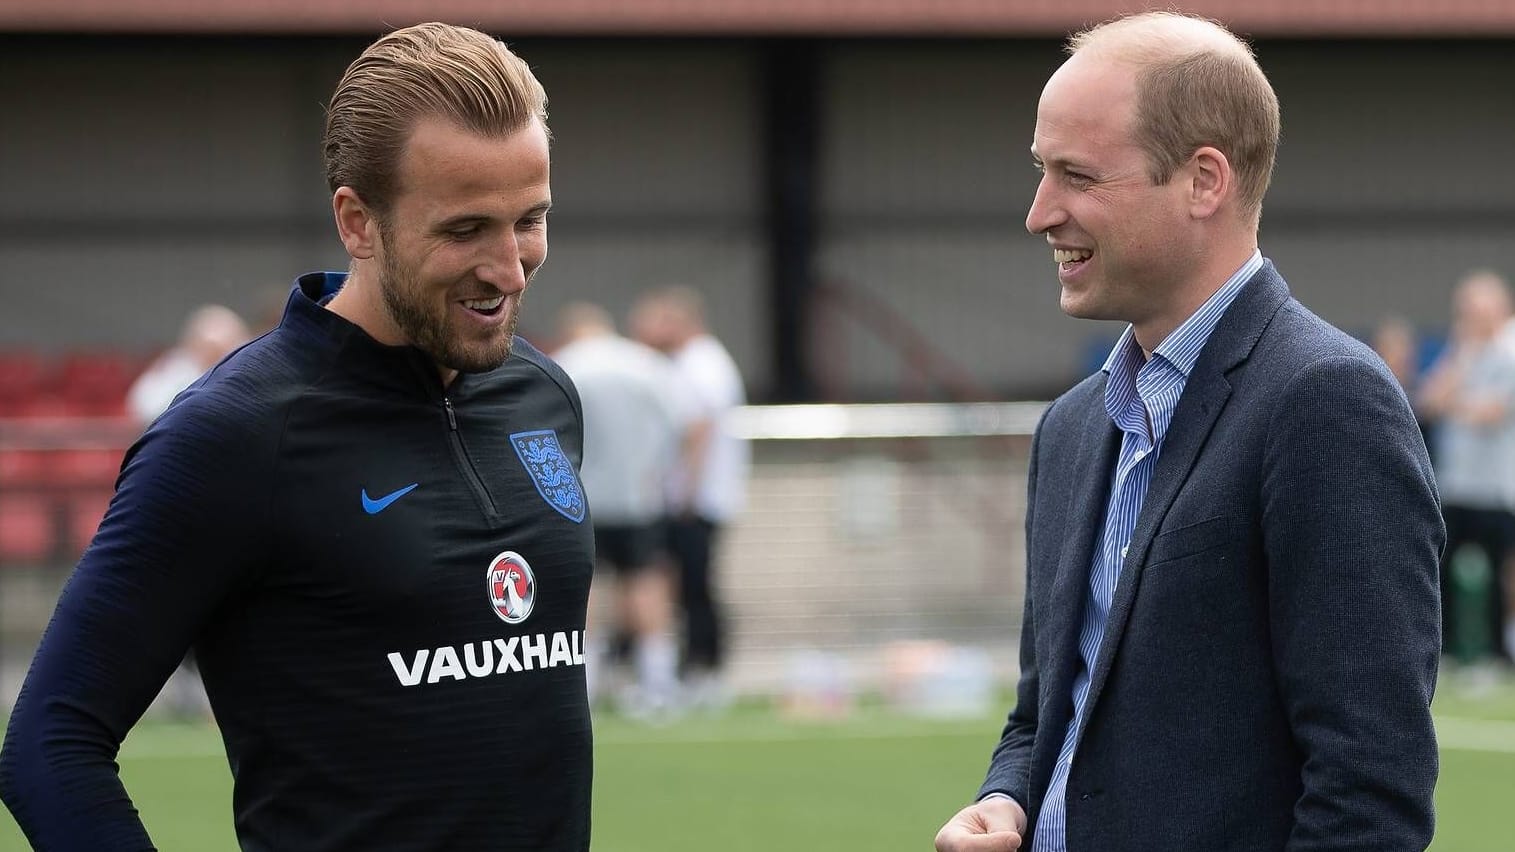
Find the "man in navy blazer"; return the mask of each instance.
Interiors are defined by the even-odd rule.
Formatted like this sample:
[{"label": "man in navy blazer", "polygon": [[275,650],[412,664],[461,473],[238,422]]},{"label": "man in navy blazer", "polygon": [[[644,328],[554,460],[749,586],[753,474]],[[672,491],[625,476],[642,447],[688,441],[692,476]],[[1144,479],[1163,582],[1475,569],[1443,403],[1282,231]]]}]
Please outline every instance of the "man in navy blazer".
[{"label": "man in navy blazer", "polygon": [[1422,850],[1431,842],[1437,753],[1430,711],[1440,647],[1437,561],[1445,539],[1431,469],[1409,405],[1389,371],[1372,352],[1303,308],[1257,246],[1257,226],[1278,140],[1278,101],[1247,45],[1213,22],[1167,13],[1148,13],[1117,20],[1076,36],[1039,102],[1033,149],[1042,177],[1026,225],[1052,246],[1066,314],[1130,323],[1103,368],[1050,405],[1033,440],[1026,519],[1027,575],[1018,694],[978,799],[951,819],[935,838],[938,852],[1028,849],[1032,852]]}]

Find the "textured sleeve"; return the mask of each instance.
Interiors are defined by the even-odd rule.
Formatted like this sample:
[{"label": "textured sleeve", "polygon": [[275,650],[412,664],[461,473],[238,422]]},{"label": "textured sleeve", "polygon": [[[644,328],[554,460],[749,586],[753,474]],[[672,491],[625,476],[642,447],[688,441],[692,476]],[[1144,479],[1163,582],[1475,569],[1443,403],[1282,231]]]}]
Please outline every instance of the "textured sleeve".
[{"label": "textured sleeve", "polygon": [[0,754],[0,794],[35,849],[105,852],[154,848],[120,780],[115,760],[119,745],[174,670],[211,614],[247,576],[265,537],[272,467],[258,454],[253,436],[259,413],[235,404],[206,402],[204,397],[171,408],[128,453],[113,499],[97,533],[66,584],[17,699]]},{"label": "textured sleeve", "polygon": [[1438,757],[1430,709],[1440,649],[1438,559],[1446,538],[1431,471],[1410,407],[1385,370],[1363,358],[1343,356],[1317,360],[1294,377],[1282,393],[1268,435],[1262,490],[1264,543],[1269,567],[1270,619],[1276,678],[1294,737],[1303,753],[1302,787],[1288,848],[1291,852],[1424,850],[1431,840]]},{"label": "textured sleeve", "polygon": [[1042,433],[1052,408],[1050,405],[1042,416],[1035,433],[1029,458],[1025,528],[1027,563],[1025,597],[1019,652],[1019,673],[1016,702],[1009,715],[1000,740],[993,752],[987,776],[979,791],[979,800],[994,792],[1010,796],[1029,814],[1029,779],[1040,704],[1039,668],[1036,656],[1036,615],[1034,610],[1032,585],[1034,574],[1031,564],[1038,457]]}]

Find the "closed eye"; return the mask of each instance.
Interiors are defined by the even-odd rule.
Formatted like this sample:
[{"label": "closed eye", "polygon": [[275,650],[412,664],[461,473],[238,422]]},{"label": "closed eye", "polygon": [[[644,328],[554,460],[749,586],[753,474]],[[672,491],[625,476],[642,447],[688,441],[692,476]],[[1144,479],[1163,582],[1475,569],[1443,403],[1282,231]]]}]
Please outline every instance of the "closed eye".
[{"label": "closed eye", "polygon": [[437,226],[436,232],[447,239],[460,242],[469,240],[479,236],[487,225],[487,220],[479,217],[458,217],[449,221],[444,221]]},{"label": "closed eye", "polygon": [[531,230],[544,227],[551,208],[550,202],[546,202],[529,210],[516,222],[516,227],[521,230]]}]

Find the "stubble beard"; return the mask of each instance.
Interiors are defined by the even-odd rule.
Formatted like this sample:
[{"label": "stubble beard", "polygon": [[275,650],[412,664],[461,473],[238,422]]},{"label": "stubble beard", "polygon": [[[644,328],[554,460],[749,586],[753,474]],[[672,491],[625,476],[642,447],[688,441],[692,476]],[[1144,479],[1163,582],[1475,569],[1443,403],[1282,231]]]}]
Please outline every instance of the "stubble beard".
[{"label": "stubble beard", "polygon": [[523,293],[519,294],[507,308],[510,313],[500,333],[494,338],[480,345],[471,346],[464,344],[444,313],[439,315],[430,310],[423,293],[423,289],[413,269],[403,266],[395,255],[392,240],[385,239],[391,249],[385,252],[379,271],[379,288],[387,311],[410,345],[424,352],[442,367],[462,373],[481,373],[496,369],[508,358],[516,329]]}]

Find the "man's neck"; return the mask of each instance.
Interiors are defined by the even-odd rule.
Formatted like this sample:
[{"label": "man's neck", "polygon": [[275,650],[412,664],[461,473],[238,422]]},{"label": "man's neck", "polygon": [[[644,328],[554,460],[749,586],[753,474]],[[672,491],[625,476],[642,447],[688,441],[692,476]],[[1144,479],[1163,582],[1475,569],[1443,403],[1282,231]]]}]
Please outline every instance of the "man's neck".
[{"label": "man's neck", "polygon": [[1183,296],[1175,300],[1172,310],[1143,324],[1133,324],[1137,342],[1148,361],[1159,345],[1212,297],[1248,260],[1258,248],[1254,234],[1250,241],[1238,241],[1231,247],[1207,253],[1202,264],[1179,291]]}]

